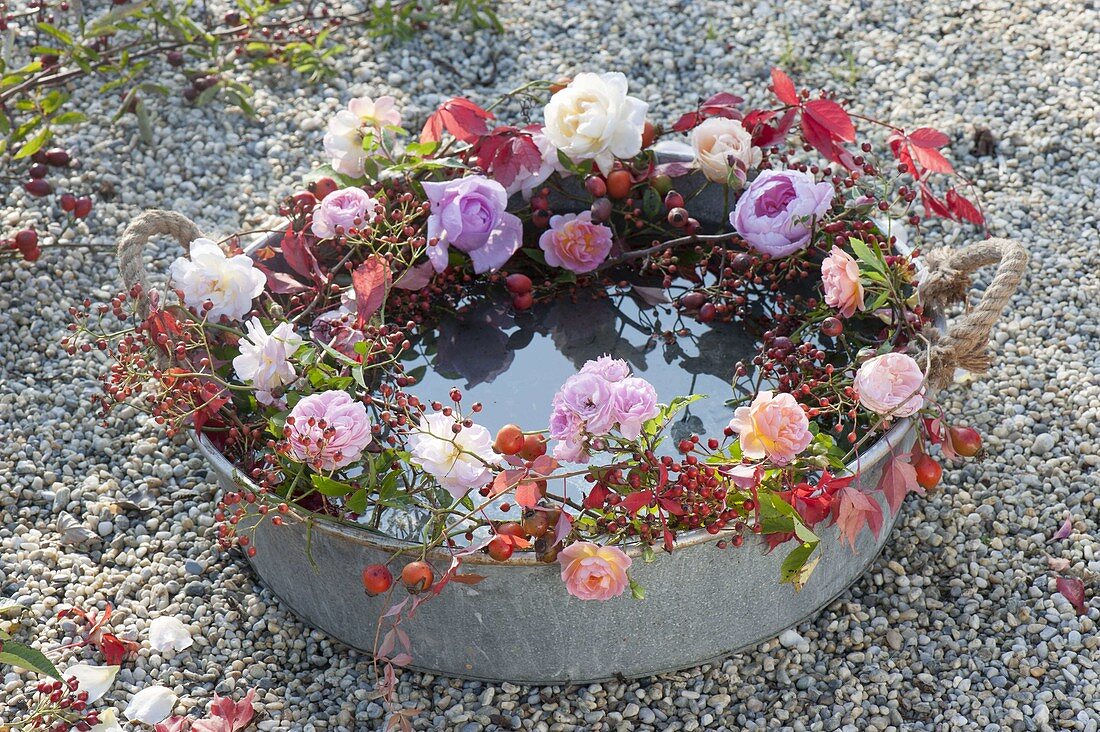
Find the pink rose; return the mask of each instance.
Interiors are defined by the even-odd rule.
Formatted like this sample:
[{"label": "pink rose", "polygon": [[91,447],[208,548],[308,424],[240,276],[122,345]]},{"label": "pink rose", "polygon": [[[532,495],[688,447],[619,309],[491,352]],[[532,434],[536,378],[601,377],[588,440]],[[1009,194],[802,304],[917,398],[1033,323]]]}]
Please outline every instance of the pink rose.
[{"label": "pink rose", "polygon": [[609,355],[604,355],[585,363],[578,373],[599,375],[611,383],[622,381],[630,375],[630,367],[624,360],[613,358]]},{"label": "pink rose", "polygon": [[809,421],[804,411],[792,395],[787,393],[774,394],[768,389],[759,393],[750,406],[738,408],[729,424],[729,428],[738,434],[743,456],[753,459],[770,458],[776,465],[786,465],[805,449],[813,439],[809,429]]},{"label": "pink rose", "polygon": [[590,373],[578,373],[568,378],[554,399],[554,408],[563,407],[572,412],[584,425],[588,433],[595,435],[602,435],[610,431],[616,420],[613,385],[601,376]]},{"label": "pink rose", "polygon": [[550,228],[542,234],[539,240],[539,246],[545,254],[547,265],[564,268],[578,274],[594,271],[608,256],[612,243],[612,231],[608,226],[591,222],[591,211],[586,211],[580,214],[568,214],[555,216],[550,219]]},{"label": "pink rose", "polygon": [[764,170],[749,186],[739,199],[730,220],[736,230],[756,251],[776,257],[786,256],[806,247],[810,242],[813,223],[829,211],[834,195],[833,186],[826,182],[817,183],[812,175],[796,170]]},{"label": "pink rose", "polygon": [[905,417],[913,414],[923,407],[924,375],[916,361],[910,356],[900,353],[888,353],[868,360],[859,367],[854,380],[854,386],[859,404],[878,414]]},{"label": "pink rose", "polygon": [[338,227],[345,233],[352,228],[357,228],[368,223],[378,203],[364,191],[356,186],[330,192],[314,209],[311,230],[313,234],[322,239],[336,236]]},{"label": "pink rose", "polygon": [[630,583],[626,572],[633,562],[620,548],[608,546],[602,546],[588,542],[576,542],[561,550],[557,558],[561,568],[561,576],[569,593],[582,600],[607,600],[622,594]]},{"label": "pink rose", "polygon": [[658,414],[657,395],[655,388],[646,380],[636,377],[630,377],[614,384],[614,403],[615,417],[622,435],[630,440],[636,440],[640,435],[643,424]]},{"label": "pink rose", "polygon": [[522,224],[518,217],[505,211],[508,195],[501,184],[484,176],[475,175],[444,182],[424,182],[423,186],[432,206],[427,225],[427,237],[437,243],[428,245],[428,259],[438,273],[445,270],[448,263],[448,250],[451,245],[470,256],[475,273],[479,274],[502,267],[522,244]]},{"label": "pink rose", "polygon": [[859,266],[856,260],[834,244],[829,255],[822,263],[821,270],[826,304],[839,310],[841,317],[850,318],[856,310],[865,310],[864,297],[864,289],[861,283]]},{"label": "pink rose", "polygon": [[371,427],[365,405],[353,400],[348,393],[338,390],[329,390],[304,397],[295,406],[287,417],[283,435],[288,442],[290,459],[307,464],[315,470],[332,471],[357,461],[365,448],[372,440]]}]

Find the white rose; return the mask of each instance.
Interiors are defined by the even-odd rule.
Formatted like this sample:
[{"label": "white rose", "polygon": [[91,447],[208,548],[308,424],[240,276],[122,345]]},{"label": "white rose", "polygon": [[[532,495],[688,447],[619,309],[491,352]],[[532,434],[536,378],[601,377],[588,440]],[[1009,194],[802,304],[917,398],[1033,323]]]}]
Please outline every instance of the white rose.
[{"label": "white rose", "polygon": [[544,132],[553,146],[575,160],[592,159],[605,175],[611,172],[615,158],[626,159],[635,157],[641,150],[647,103],[627,95],[627,81],[623,73],[579,73],[569,85],[552,96],[544,111],[545,121]]},{"label": "white rose", "polygon": [[246,337],[239,342],[240,354],[233,359],[233,366],[238,377],[243,381],[252,383],[257,390],[257,400],[265,404],[274,404],[273,391],[292,382],[296,377],[296,371],[289,359],[304,342],[288,322],[278,324],[270,334],[266,333],[259,319],[253,317],[246,325]]},{"label": "white rose", "polygon": [[738,178],[744,181],[746,171],[759,165],[762,158],[761,149],[753,146],[751,136],[739,121],[720,117],[711,117],[695,128],[690,138],[696,165],[710,181],[717,183],[727,183],[731,168],[736,168]]},{"label": "white rose", "polygon": [[239,320],[252,309],[252,302],[263,290],[266,283],[266,276],[253,266],[253,260],[245,254],[228,257],[214,241],[201,237],[191,243],[189,257],[180,257],[171,264],[170,273],[172,285],[183,292],[185,304],[201,313],[203,302],[210,299],[214,306],[206,315],[213,321],[217,321],[223,314],[232,320]]},{"label": "white rose", "polygon": [[351,100],[347,109],[339,111],[330,121],[323,142],[324,148],[330,159],[331,166],[339,173],[357,178],[364,175],[364,163],[366,156],[362,148],[364,137],[364,128],[374,128],[379,129],[386,126],[399,126],[401,119],[400,113],[395,106],[395,100],[389,96],[384,96],[374,100],[367,96]]},{"label": "white rose", "polygon": [[523,170],[505,190],[509,197],[517,193],[522,193],[524,199],[529,199],[535,188],[543,183],[555,172],[564,173],[564,169],[558,157],[558,151],[549,140],[543,130],[532,133],[532,140],[538,148],[542,157],[539,169],[532,171]]},{"label": "white rose", "polygon": [[486,428],[475,424],[469,427],[463,427],[457,435],[451,430],[457,419],[440,412],[422,415],[416,430],[409,432],[407,444],[411,454],[410,462],[419,467],[433,477],[457,500],[471,490],[480,487],[489,481],[491,471],[487,464],[497,464],[497,457],[492,448],[492,438]]}]

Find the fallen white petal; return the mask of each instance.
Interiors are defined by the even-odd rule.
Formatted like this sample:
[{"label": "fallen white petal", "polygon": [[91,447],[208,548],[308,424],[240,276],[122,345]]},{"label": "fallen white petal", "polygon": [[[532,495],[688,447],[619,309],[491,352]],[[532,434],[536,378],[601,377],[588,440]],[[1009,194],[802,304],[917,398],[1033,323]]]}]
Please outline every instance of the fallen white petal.
[{"label": "fallen white petal", "polygon": [[154,725],[164,720],[172,711],[177,700],[177,696],[170,690],[160,685],[156,685],[143,689],[134,695],[123,713],[128,720],[142,722],[150,725]]},{"label": "fallen white petal", "polygon": [[179,651],[192,647],[193,641],[188,627],[175,617],[163,616],[155,619],[151,622],[149,629],[149,640],[151,648],[158,651],[174,650]]},{"label": "fallen white petal", "polygon": [[79,690],[89,693],[87,703],[92,703],[103,697],[113,683],[121,666],[94,666],[82,663],[69,666],[63,674],[64,678],[76,677],[79,685]]},{"label": "fallen white petal", "polygon": [[109,708],[99,713],[99,723],[91,728],[90,732],[123,732],[122,727],[118,724],[117,717],[117,711],[113,708]]}]

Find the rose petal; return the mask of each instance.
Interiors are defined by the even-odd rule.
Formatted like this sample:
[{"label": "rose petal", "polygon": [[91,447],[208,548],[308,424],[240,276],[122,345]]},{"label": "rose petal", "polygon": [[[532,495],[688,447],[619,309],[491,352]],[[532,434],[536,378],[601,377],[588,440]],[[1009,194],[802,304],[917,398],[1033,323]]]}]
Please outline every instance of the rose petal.
[{"label": "rose petal", "polygon": [[63,674],[64,678],[76,677],[79,685],[80,690],[88,693],[88,704],[94,702],[103,697],[113,683],[120,668],[118,665],[110,666],[94,666],[87,664],[75,664],[68,667]]},{"label": "rose petal", "polygon": [[155,685],[141,690],[133,696],[123,713],[128,720],[141,722],[151,725],[155,725],[169,716],[177,700],[177,696],[170,690],[163,686]]},{"label": "rose petal", "polygon": [[91,728],[90,732],[123,732],[122,727],[118,724],[117,717],[117,711],[113,708],[109,708],[99,713],[99,723]]},{"label": "rose petal", "polygon": [[171,650],[180,651],[191,647],[193,643],[191,633],[187,626],[178,619],[173,617],[158,617],[151,622],[149,629],[149,640],[150,646],[153,650],[162,651]]},{"label": "rose petal", "polygon": [[1051,541],[1063,539],[1069,537],[1073,530],[1073,526],[1071,516],[1067,514],[1065,521],[1057,532],[1051,536]]},{"label": "rose petal", "polygon": [[1057,577],[1056,582],[1057,592],[1063,596],[1075,609],[1078,615],[1086,615],[1088,610],[1085,598],[1085,589],[1082,580],[1074,577]]}]

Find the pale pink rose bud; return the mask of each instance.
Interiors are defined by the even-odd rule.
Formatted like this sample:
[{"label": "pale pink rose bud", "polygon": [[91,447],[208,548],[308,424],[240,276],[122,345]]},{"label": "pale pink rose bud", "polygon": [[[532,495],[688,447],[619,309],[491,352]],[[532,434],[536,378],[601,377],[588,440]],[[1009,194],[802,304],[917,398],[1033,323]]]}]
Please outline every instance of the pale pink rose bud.
[{"label": "pale pink rose bud", "polygon": [[916,361],[910,356],[900,353],[888,353],[870,359],[860,366],[853,381],[859,404],[874,413],[899,417],[911,416],[923,407],[924,375]]},{"label": "pale pink rose bud", "polygon": [[569,593],[582,600],[607,600],[622,594],[629,585],[627,572],[633,561],[618,547],[602,546],[589,542],[577,542],[566,547],[559,553],[557,558],[561,568],[561,576]]},{"label": "pale pink rose bud", "polygon": [[821,270],[826,304],[837,309],[842,317],[850,318],[856,310],[865,310],[864,289],[860,279],[860,271],[857,261],[841,249],[834,245],[829,255],[822,263]]},{"label": "pale pink rose bud", "polygon": [[759,393],[750,406],[737,408],[728,428],[739,434],[739,441],[744,457],[756,460],[767,457],[779,466],[788,464],[809,445],[812,440],[807,416],[793,396],[787,393],[774,394],[768,389]]}]

